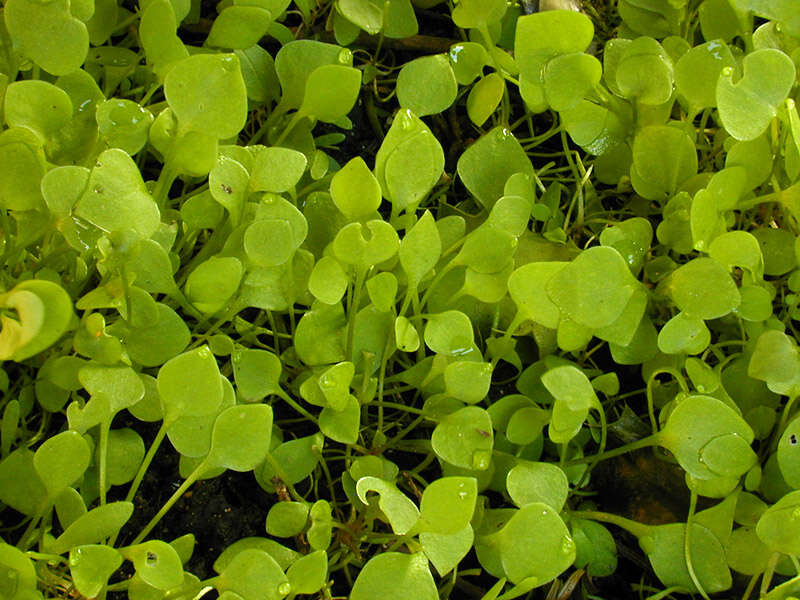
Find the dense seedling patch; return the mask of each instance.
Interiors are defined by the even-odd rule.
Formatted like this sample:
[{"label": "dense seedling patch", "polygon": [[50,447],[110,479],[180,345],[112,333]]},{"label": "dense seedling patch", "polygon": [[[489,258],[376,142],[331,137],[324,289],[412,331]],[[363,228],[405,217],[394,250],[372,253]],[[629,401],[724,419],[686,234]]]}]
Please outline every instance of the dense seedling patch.
[{"label": "dense seedling patch", "polygon": [[[800,596],[800,363],[796,325],[800,315],[800,117],[797,110],[800,31],[796,2],[748,0],[586,1],[580,10],[537,11],[537,2],[496,0],[235,0],[212,6],[198,0],[4,0],[0,30],[0,597],[184,600],[215,595],[224,600],[451,598],[663,598],[681,595],[787,600]],[[247,513],[233,528],[223,514]]]}]

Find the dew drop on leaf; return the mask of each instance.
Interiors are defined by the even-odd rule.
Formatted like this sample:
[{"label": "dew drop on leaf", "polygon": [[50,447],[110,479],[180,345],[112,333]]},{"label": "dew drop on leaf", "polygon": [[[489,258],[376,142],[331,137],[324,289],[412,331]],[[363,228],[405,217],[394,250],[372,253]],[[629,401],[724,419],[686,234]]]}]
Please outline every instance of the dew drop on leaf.
[{"label": "dew drop on leaf", "polygon": [[473,453],[472,460],[472,465],[474,469],[479,470],[485,470],[488,468],[491,456],[491,454],[484,450],[478,450]]},{"label": "dew drop on leaf", "polygon": [[291,591],[291,584],[287,582],[283,582],[277,587],[277,591],[279,595],[284,596],[288,595]]}]

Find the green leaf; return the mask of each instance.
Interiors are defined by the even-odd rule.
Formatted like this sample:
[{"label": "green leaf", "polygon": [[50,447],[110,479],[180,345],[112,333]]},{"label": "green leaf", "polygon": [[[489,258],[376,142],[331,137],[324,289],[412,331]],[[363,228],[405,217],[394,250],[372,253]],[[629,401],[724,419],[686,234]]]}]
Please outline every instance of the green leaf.
[{"label": "green leaf", "polygon": [[73,106],[68,94],[58,87],[48,82],[37,80],[11,82],[6,89],[4,101],[4,114],[6,123],[11,127],[23,127],[31,130],[38,136],[43,143],[65,126],[72,117]]},{"label": "green leaf", "polygon": [[318,550],[300,558],[290,566],[286,573],[288,579],[293,593],[304,594],[312,594],[320,590],[326,584],[328,569],[328,562],[327,555],[323,550]]},{"label": "green leaf", "polygon": [[36,451],[33,458],[33,466],[47,489],[48,496],[53,499],[65,489],[75,483],[84,473],[89,465],[91,454],[89,445],[83,437],[75,431],[68,430],[48,438]]},{"label": "green leaf", "polygon": [[614,248],[603,246],[595,246],[583,251],[572,261],[549,278],[546,286],[547,294],[563,315],[588,328],[599,328],[613,323],[622,313],[636,286],[636,282],[622,256]]},{"label": "green leaf", "polygon": [[209,173],[209,191],[213,198],[229,212],[232,223],[238,225],[248,192],[249,174],[243,165],[237,161],[224,155],[220,155],[215,165]]},{"label": "green leaf", "polygon": [[46,552],[60,554],[80,545],[95,544],[109,537],[118,533],[121,528],[131,516],[134,508],[132,502],[113,502],[93,509],[77,519],[57,538],[46,545]]},{"label": "green leaf", "polygon": [[699,113],[702,109],[716,106],[716,83],[723,69],[735,66],[735,61],[731,52],[727,45],[722,40],[713,40],[692,48],[683,55],[677,62],[675,66],[675,82],[678,93],[685,98],[689,106],[689,113],[693,115]]},{"label": "green leaf", "polygon": [[369,216],[377,210],[381,202],[381,189],[378,182],[361,157],[355,157],[349,161],[338,171],[333,176],[330,186],[330,192],[334,202],[339,210],[351,220],[357,220]]},{"label": "green leaf", "polygon": [[551,262],[536,262],[525,264],[514,271],[508,279],[508,291],[517,306],[518,312],[521,318],[531,320],[551,329],[555,329],[558,325],[560,318],[560,310],[547,293],[546,288],[548,282],[569,263],[557,261]]},{"label": "green leaf", "polygon": [[234,257],[212,257],[202,263],[190,273],[185,285],[186,296],[199,311],[208,314],[213,314],[222,309],[233,296],[240,284],[243,269],[240,261]]},{"label": "green leaf", "polygon": [[512,265],[512,258],[518,243],[517,239],[510,233],[487,224],[475,230],[468,235],[460,251],[449,265],[454,266],[465,265],[480,274],[493,274],[501,272]]},{"label": "green leaf", "polygon": [[223,389],[216,360],[207,345],[197,349],[183,353],[171,359],[160,368],[157,379],[159,394],[164,407],[165,422],[170,423],[183,415],[198,416],[214,412],[223,400]]},{"label": "green leaf", "polygon": [[265,147],[257,146],[254,151],[255,159],[251,172],[249,190],[254,191],[264,191],[276,193],[281,193],[292,189],[299,181],[307,167],[307,160],[304,154],[295,150],[279,147]]},{"label": "green leaf", "polygon": [[140,544],[120,549],[120,553],[127,559],[133,562],[137,574],[145,583],[159,590],[167,590],[180,585],[184,579],[184,574],[181,561],[175,549],[169,544],[160,540],[151,540]]},{"label": "green leaf", "polygon": [[58,0],[46,3],[42,3],[35,0],[10,0],[5,6],[5,20],[8,31],[16,45],[24,49],[24,54],[39,66],[53,75],[64,75],[78,69],[84,62],[89,46],[89,35],[85,25],[71,14],[69,0]]},{"label": "green leaf", "polygon": [[781,474],[788,485],[795,489],[800,488],[800,418],[795,417],[787,426],[780,438],[777,449],[777,461],[780,468]]},{"label": "green leaf", "polygon": [[458,87],[454,73],[446,54],[421,57],[405,63],[398,75],[396,85],[397,95],[401,108],[407,108],[419,117],[440,113],[447,109],[455,100]]},{"label": "green leaf", "polygon": [[446,391],[449,395],[469,404],[475,404],[484,399],[489,391],[492,375],[492,364],[484,362],[458,361],[450,364],[445,368],[444,377]]},{"label": "green leaf", "polygon": [[132,230],[136,232],[143,238],[150,238],[158,229],[160,221],[160,211],[148,192],[138,168],[128,154],[122,150],[114,148],[105,151],[99,155],[90,175],[86,190],[75,206],[74,214],[86,220],[105,232]]},{"label": "green leaf", "polygon": [[346,444],[352,444],[357,443],[360,423],[360,405],[357,399],[352,395],[348,395],[345,406],[340,411],[329,407],[324,408],[320,414],[319,421],[320,431],[329,438],[335,441]]},{"label": "green leaf", "polygon": [[220,593],[233,592],[244,600],[282,600],[291,590],[289,582],[282,569],[271,555],[259,548],[245,548],[236,554],[216,579],[215,586]]},{"label": "green leaf", "polygon": [[280,389],[279,381],[282,368],[280,359],[273,353],[265,350],[253,349],[234,350],[231,360],[233,366],[234,376],[238,393],[242,400],[249,402],[259,401],[269,395],[279,393]]},{"label": "green leaf", "polygon": [[382,188],[383,194],[392,204],[392,211],[396,214],[403,210],[412,210],[428,194],[441,177],[444,166],[444,154],[441,146],[428,127],[415,115],[407,109],[401,109],[396,115],[377,153],[375,160],[375,175]]},{"label": "green leaf", "polygon": [[295,335],[295,348],[298,358],[310,366],[335,363],[345,360],[344,349],[344,336],[346,325],[344,310],[341,304],[327,305],[320,303],[315,303],[303,316],[298,323]]},{"label": "green leaf", "polygon": [[366,281],[366,286],[368,293],[370,299],[375,308],[382,312],[390,312],[395,306],[398,284],[397,279],[392,273],[384,271],[379,273]]},{"label": "green leaf", "polygon": [[715,238],[711,243],[708,250],[710,257],[730,270],[735,265],[747,269],[755,276],[761,279],[764,269],[764,262],[758,239],[749,232],[739,230],[724,233]]},{"label": "green leaf", "polygon": [[738,288],[726,269],[719,263],[711,258],[700,257],[692,260],[680,267],[671,274],[668,284],[668,290],[673,300],[680,310],[690,316],[702,319],[714,319],[724,316],[737,308],[741,301],[741,297]]},{"label": "green leaf", "polygon": [[415,530],[440,534],[456,534],[468,526],[473,516],[477,495],[477,485],[475,477],[443,477],[430,483],[425,489],[421,498],[419,521],[414,528]]},{"label": "green leaf", "polygon": [[300,534],[305,528],[308,520],[309,512],[309,506],[300,502],[279,502],[272,505],[266,517],[266,529],[267,533],[276,537],[282,537],[287,538]]},{"label": "green leaf", "polygon": [[122,485],[133,480],[145,455],[144,443],[140,435],[130,428],[122,428],[109,431],[107,454],[107,479],[109,485]]},{"label": "green leaf", "polygon": [[135,102],[124,99],[110,99],[98,105],[96,118],[100,134],[105,139],[109,146],[119,148],[131,155],[138,153],[147,143],[150,127],[155,119],[152,113]]},{"label": "green leaf", "polygon": [[614,538],[607,528],[599,523],[592,521],[580,519],[572,519],[570,522],[572,537],[576,545],[576,556],[574,566],[578,568],[585,568],[589,575],[595,577],[604,577],[612,575],[617,569],[617,550]]},{"label": "green leaf", "polygon": [[727,67],[722,70],[716,86],[716,99],[722,124],[733,137],[739,140],[753,140],[763,133],[777,113],[777,109],[787,96],[794,83],[796,74],[794,65],[789,57],[779,50],[768,48],[747,53],[742,63],[743,75],[735,84],[733,80],[734,67]]},{"label": "green leaf", "polygon": [[25,211],[40,208],[42,204],[42,194],[40,183],[45,172],[45,160],[38,138],[30,131],[26,129],[15,128],[6,130],[0,133],[0,205],[11,210]]},{"label": "green leaf", "polygon": [[578,105],[585,95],[589,95],[600,80],[602,72],[602,65],[595,57],[581,53],[573,53],[555,57],[547,62],[543,80],[544,94],[548,104],[553,110],[560,111],[568,110]]},{"label": "green leaf", "polygon": [[[542,112],[548,108],[548,98],[545,84],[552,61],[556,57],[582,53],[592,41],[594,29],[588,17],[580,12],[555,10],[526,15],[517,19],[514,49],[516,61],[520,70],[520,92],[528,108],[535,113]],[[549,85],[553,98],[565,108],[570,107],[599,80],[599,64],[593,57],[585,58],[569,58],[560,65],[556,62],[549,76]],[[565,82],[556,82],[559,72],[573,78],[574,92],[581,94],[571,99]]]},{"label": "green leaf", "polygon": [[764,260],[764,274],[774,276],[782,275],[794,269],[797,264],[797,260],[793,248],[795,241],[795,237],[790,231],[768,227],[754,230],[750,233],[758,240]]},{"label": "green leaf", "polygon": [[698,354],[706,349],[711,339],[709,329],[701,318],[688,315],[683,312],[679,312],[664,324],[658,334],[658,348],[666,354],[677,354],[681,353],[692,354]]},{"label": "green leaf", "polygon": [[77,590],[86,597],[96,597],[107,583],[111,575],[121,566],[123,559],[118,550],[104,545],[96,545],[91,544],[74,547],[70,550],[69,565],[72,578]]},{"label": "green leaf", "polygon": [[533,176],[533,168],[530,161],[518,140],[510,131],[502,127],[496,127],[487,133],[469,147],[458,160],[457,169],[459,176],[469,191],[485,209],[490,209],[503,194],[506,180],[512,175],[520,172]]},{"label": "green leaf", "polygon": [[211,448],[205,460],[210,467],[220,467],[241,472],[250,471],[265,459],[268,451],[273,421],[272,407],[262,404],[232,406],[222,411],[215,421],[212,436]]},{"label": "green leaf", "polygon": [[338,303],[344,295],[349,281],[347,275],[339,262],[331,256],[323,256],[320,260],[316,262],[308,282],[309,291],[319,300],[324,303],[332,305]]},{"label": "green leaf", "polygon": [[663,201],[675,194],[683,182],[697,173],[697,158],[695,145],[690,137],[680,128],[668,126],[651,126],[643,128],[636,136],[633,146],[633,165],[631,169],[631,181],[637,193],[649,200]]},{"label": "green leaf", "polygon": [[115,327],[110,331],[124,342],[125,347],[131,358],[143,366],[148,367],[153,367],[161,365],[184,350],[189,344],[191,340],[191,335],[188,327],[183,319],[174,310],[162,303],[157,303],[158,318],[152,325],[143,327]]},{"label": "green leaf", "polygon": [[561,468],[549,463],[522,461],[515,465],[508,473],[506,477],[506,487],[513,502],[520,507],[533,503],[543,503],[560,512],[565,504],[569,490],[569,485],[566,474]]},{"label": "green leaf", "polygon": [[48,500],[47,495],[47,489],[37,474],[33,461],[34,453],[26,448],[22,447],[13,451],[0,462],[0,500],[17,511],[32,517],[37,513]]},{"label": "green leaf", "polygon": [[[301,482],[312,474],[319,462],[324,444],[324,436],[319,432],[313,435],[284,442],[269,452],[283,471],[281,476],[287,478],[283,481],[287,484],[295,484]],[[258,477],[259,483],[270,492],[275,491],[271,480],[277,473],[273,471],[273,467],[270,461],[266,461]]]},{"label": "green leaf", "polygon": [[474,42],[465,42],[454,44],[450,47],[449,56],[457,82],[462,85],[469,85],[477,78],[482,75],[483,68],[490,60],[485,49],[481,44]]},{"label": "green leaf", "polygon": [[429,532],[423,532],[419,534],[419,541],[425,554],[436,569],[440,576],[444,576],[456,567],[467,554],[472,547],[474,539],[474,533],[471,526],[467,525],[463,530],[452,534],[444,534]]},{"label": "green leaf", "polygon": [[800,511],[797,510],[800,505],[800,491],[792,491],[781,498],[761,515],[756,526],[757,537],[774,552],[780,552],[793,555],[800,553],[800,546],[798,534],[798,528],[800,528]]},{"label": "green leaf", "polygon": [[28,280],[20,283],[6,293],[0,295],[0,308],[9,312],[14,311],[18,317],[14,318],[6,314],[0,316],[2,327],[0,331],[0,360],[13,360],[20,362],[37,354],[55,343],[67,330],[73,317],[72,303],[68,294],[60,285],[46,280]]},{"label": "green leaf", "polygon": [[431,439],[432,448],[438,457],[444,461],[458,467],[480,471],[486,470],[490,465],[493,446],[493,431],[489,414],[482,408],[475,406],[466,406],[444,417],[434,430]]},{"label": "green leaf", "polygon": [[388,223],[380,219],[375,219],[366,222],[366,228],[359,222],[351,223],[340,230],[333,242],[333,253],[340,262],[351,265],[364,270],[371,266],[385,261],[393,257],[399,246],[399,240],[396,230]]},{"label": "green leaf", "polygon": [[395,342],[398,349],[404,352],[414,352],[419,348],[420,342],[420,338],[416,328],[406,317],[398,316],[395,321]]},{"label": "green leaf", "polygon": [[502,567],[510,582],[520,583],[532,577],[534,586],[544,585],[566,570],[574,561],[576,553],[575,545],[565,525],[554,509],[547,505],[539,502],[535,502],[518,509],[509,520],[496,535]]},{"label": "green leaf", "polygon": [[506,4],[500,0],[461,0],[455,7],[452,13],[452,17],[455,24],[463,29],[484,27],[503,18],[507,9]]},{"label": "green leaf", "polygon": [[349,600],[371,600],[378,598],[389,600],[403,600],[411,596],[418,600],[436,600],[438,595],[434,581],[423,553],[408,554],[395,552],[384,552],[371,558],[360,571],[352,588]]},{"label": "green leaf", "polygon": [[424,333],[425,344],[434,352],[451,356],[457,356],[468,352],[474,343],[472,325],[468,317],[460,311],[451,310],[428,317]]},{"label": "green leaf", "polygon": [[417,522],[420,514],[415,504],[392,483],[373,476],[366,476],[358,479],[356,483],[356,493],[363,504],[370,504],[366,493],[375,492],[379,495],[378,505],[396,534],[402,535],[409,531]]},{"label": "green leaf", "polygon": [[353,67],[342,65],[323,65],[311,72],[307,79],[302,104],[298,110],[299,114],[310,115],[323,122],[334,122],[347,115],[353,107],[355,103],[361,88],[361,72]]},{"label": "green leaf", "polygon": [[615,75],[617,88],[622,96],[647,105],[659,105],[668,101],[672,95],[673,81],[673,67],[672,62],[662,46],[655,40],[649,37],[639,37],[627,44],[618,59]]},{"label": "green leaf", "polygon": [[352,65],[352,52],[335,45],[311,40],[296,40],[283,45],[275,57],[275,68],[283,92],[279,106],[287,110],[300,108],[306,91],[306,83],[311,73],[321,66],[326,65]]},{"label": "green leaf", "polygon": [[225,139],[235,137],[244,126],[247,114],[247,101],[246,90],[239,65],[239,60],[235,54],[198,54],[183,59],[172,68],[164,80],[164,92],[168,103],[178,120],[181,128],[199,131],[218,139]]},{"label": "green leaf", "polygon": [[670,413],[666,424],[658,435],[658,443],[671,451],[683,469],[696,478],[705,480],[720,477],[739,477],[752,467],[757,458],[750,446],[754,438],[753,431],[745,421],[725,403],[711,396],[691,395],[680,401]]},{"label": "green leaf", "polygon": [[[652,568],[664,586],[679,586],[695,593],[697,589],[689,573],[685,556],[685,543],[686,525],[682,523],[674,523],[653,528],[651,535],[640,539],[640,545],[646,549]],[[692,523],[689,546],[694,574],[706,593],[714,593],[729,589],[732,584],[731,574],[727,566],[724,547],[712,532],[700,524]]]},{"label": "green leaf", "polygon": [[273,16],[270,11],[257,6],[241,5],[231,5],[225,7],[219,14],[213,23],[206,42],[207,46],[235,49],[246,49],[256,45],[261,38],[266,34],[273,21]]}]

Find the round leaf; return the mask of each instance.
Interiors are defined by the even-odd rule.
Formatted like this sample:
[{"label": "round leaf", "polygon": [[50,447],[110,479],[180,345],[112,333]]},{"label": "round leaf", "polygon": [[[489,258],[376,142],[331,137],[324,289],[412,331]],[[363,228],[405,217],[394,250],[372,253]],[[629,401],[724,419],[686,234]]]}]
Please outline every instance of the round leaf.
[{"label": "round leaf", "polygon": [[245,472],[253,469],[264,460],[269,448],[273,420],[271,407],[263,404],[233,406],[223,411],[216,419],[212,435],[212,445],[206,461],[210,467],[221,467],[241,472]]},{"label": "round leaf", "polygon": [[181,127],[202,132],[218,139],[225,139],[235,137],[244,126],[247,114],[247,101],[246,90],[239,66],[239,61],[235,54],[196,54],[180,61],[170,70],[164,81],[164,91],[167,101],[175,114]]},{"label": "round leaf", "polygon": [[401,107],[411,110],[415,115],[422,116],[436,114],[444,111],[453,103],[456,97],[458,85],[452,68],[446,54],[421,57],[406,63],[401,69],[397,79],[397,96]]},{"label": "round leaf", "polygon": [[405,600],[410,596],[418,600],[437,600],[439,596],[425,557],[422,553],[409,554],[394,552],[385,552],[372,557],[360,571],[351,591],[350,600],[372,600],[379,598],[386,600]]},{"label": "round leaf", "polygon": [[493,431],[489,414],[482,408],[475,406],[469,406],[460,409],[444,417],[434,430],[431,439],[432,448],[439,458],[446,462],[458,467],[480,471],[488,469],[491,462],[491,456],[493,445]]}]

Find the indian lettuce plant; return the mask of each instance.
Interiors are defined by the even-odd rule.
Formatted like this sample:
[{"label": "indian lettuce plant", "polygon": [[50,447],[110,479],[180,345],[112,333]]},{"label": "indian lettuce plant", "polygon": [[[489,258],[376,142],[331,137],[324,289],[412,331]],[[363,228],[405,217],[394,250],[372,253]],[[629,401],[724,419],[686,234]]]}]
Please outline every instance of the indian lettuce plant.
[{"label": "indian lettuce plant", "polygon": [[[0,597],[10,600],[68,597],[186,600],[215,593],[223,600],[461,598],[729,597],[786,600],[800,596],[800,349],[800,230],[799,12],[792,0],[626,0],[584,3],[583,10],[536,11],[535,2],[496,0],[226,0],[211,8],[196,0],[4,0],[0,22],[0,361]],[[159,526],[199,481],[223,477],[226,471],[246,473],[272,500],[263,508],[263,527],[221,549],[210,573],[192,573],[192,556],[210,552],[192,531],[160,540]],[[673,492],[682,509],[668,518],[642,510],[618,511],[599,482],[602,468],[629,455],[657,473],[679,474]],[[158,506],[148,506],[141,486],[167,453],[176,457],[181,479]],[[439,24],[434,36],[417,36],[429,19]]]}]

